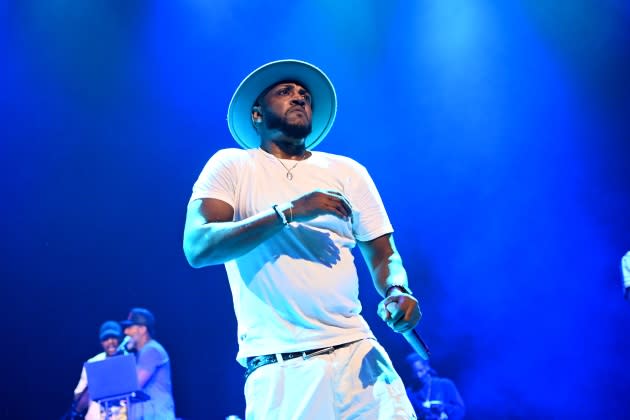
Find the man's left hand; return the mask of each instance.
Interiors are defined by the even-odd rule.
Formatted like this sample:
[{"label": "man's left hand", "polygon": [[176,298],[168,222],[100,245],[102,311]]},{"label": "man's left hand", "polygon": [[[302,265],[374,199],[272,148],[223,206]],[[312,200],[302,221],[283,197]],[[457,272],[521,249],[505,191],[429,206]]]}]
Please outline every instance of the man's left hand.
[{"label": "man's left hand", "polygon": [[399,293],[388,296],[379,303],[377,312],[381,319],[387,323],[396,333],[403,333],[409,331],[415,327],[420,320],[422,315],[419,306],[418,301],[412,295],[405,293]]}]

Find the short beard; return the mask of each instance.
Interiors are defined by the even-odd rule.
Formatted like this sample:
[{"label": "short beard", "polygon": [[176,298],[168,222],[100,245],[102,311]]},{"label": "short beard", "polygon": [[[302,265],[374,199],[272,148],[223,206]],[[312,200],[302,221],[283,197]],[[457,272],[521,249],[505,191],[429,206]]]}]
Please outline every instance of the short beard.
[{"label": "short beard", "polygon": [[312,129],[312,124],[310,123],[303,125],[293,124],[289,124],[286,119],[272,114],[268,115],[267,114],[266,123],[268,129],[277,129],[282,132],[285,136],[297,139],[304,139],[311,133]]}]

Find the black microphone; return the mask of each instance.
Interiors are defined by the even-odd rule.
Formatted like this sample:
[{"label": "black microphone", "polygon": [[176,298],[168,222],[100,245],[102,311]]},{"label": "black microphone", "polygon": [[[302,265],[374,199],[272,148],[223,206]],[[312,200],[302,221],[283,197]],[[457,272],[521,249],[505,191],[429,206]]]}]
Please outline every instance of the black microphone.
[{"label": "black microphone", "polygon": [[129,336],[125,336],[125,337],[116,350],[115,355],[126,354],[128,353],[128,349],[127,346],[131,341],[131,337]]},{"label": "black microphone", "polygon": [[[416,353],[424,360],[428,360],[430,356],[430,351],[428,347],[420,335],[414,328],[408,331],[403,333],[401,333]],[[397,310],[398,306],[397,302],[391,302],[385,307],[390,313]],[[395,306],[390,309],[390,305],[395,305]]]},{"label": "black microphone", "polygon": [[410,330],[410,331],[403,333],[404,338],[406,339],[416,353],[420,355],[423,360],[428,360],[430,356],[430,351],[428,347],[423,340],[419,334],[415,329]]}]

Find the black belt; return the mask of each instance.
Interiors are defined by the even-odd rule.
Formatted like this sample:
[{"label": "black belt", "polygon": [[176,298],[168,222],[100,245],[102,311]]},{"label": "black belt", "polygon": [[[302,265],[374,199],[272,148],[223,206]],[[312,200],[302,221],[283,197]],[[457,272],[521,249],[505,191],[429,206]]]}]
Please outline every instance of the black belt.
[{"label": "black belt", "polygon": [[[315,349],[299,352],[280,353],[282,360],[290,360],[296,358],[301,357],[305,360],[321,354],[331,353],[337,349],[345,347],[362,340],[355,340],[350,342],[328,347]],[[247,378],[252,372],[261,367],[270,364],[277,363],[278,361],[276,354],[260,355],[246,358],[246,367],[245,378]]]}]

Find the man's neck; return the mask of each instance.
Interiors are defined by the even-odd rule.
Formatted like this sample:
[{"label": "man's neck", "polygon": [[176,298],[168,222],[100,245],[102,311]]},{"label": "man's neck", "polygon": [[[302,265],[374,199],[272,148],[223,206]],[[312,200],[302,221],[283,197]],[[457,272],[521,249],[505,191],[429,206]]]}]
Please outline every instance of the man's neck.
[{"label": "man's neck", "polygon": [[431,380],[431,377],[428,375],[426,375],[421,378],[419,378],[418,383],[419,383],[421,388],[422,388],[430,384]]},{"label": "man's neck", "polygon": [[274,140],[263,140],[261,143],[261,149],[274,156],[283,159],[288,159],[301,160],[310,156],[310,152],[306,151],[304,141],[303,139],[298,140],[294,139],[276,139]]}]

